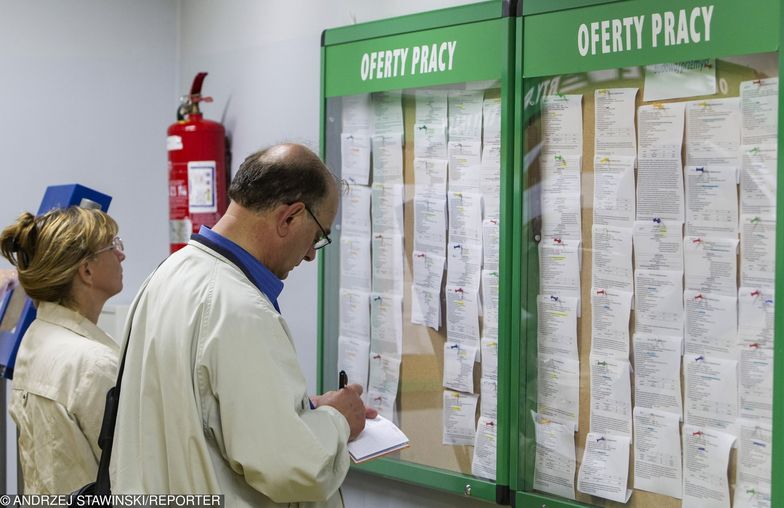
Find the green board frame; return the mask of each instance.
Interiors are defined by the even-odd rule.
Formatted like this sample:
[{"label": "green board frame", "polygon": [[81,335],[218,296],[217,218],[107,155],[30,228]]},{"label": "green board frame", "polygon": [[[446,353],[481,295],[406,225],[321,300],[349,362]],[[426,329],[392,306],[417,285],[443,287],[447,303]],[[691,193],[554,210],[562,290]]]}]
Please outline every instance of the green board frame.
[{"label": "green board frame", "polygon": [[[784,11],[779,0],[751,0],[747,1],[721,0],[700,3],[694,0],[526,0],[516,19],[515,157],[514,174],[525,177],[524,157],[527,150],[523,138],[524,127],[532,112],[525,109],[525,95],[528,90],[547,91],[547,76],[633,66],[775,51],[779,51],[779,69],[784,69],[784,55],[780,50]],[[654,49],[650,30],[644,34],[642,48],[625,51],[580,55],[578,37],[581,23],[643,15],[649,20],[654,12],[687,10],[704,5],[713,5],[712,33],[710,42],[665,46],[660,42]],[[784,305],[776,299],[774,336],[779,338],[774,344],[772,477],[771,506],[784,506],[784,482],[774,480],[784,478],[784,344]],[[521,436],[533,433],[531,418],[522,419],[519,411],[511,411],[510,418],[512,457],[510,463],[510,484],[516,505],[567,508],[587,506],[581,503],[530,491],[525,472],[533,470],[533,457],[524,455]],[[536,327],[520,322],[522,342],[513,344],[511,353],[513,358],[511,396],[512,407],[526,407],[525,380],[530,367],[525,360],[527,353],[536,354]],[[536,287],[528,287],[537,272],[536,256],[526,249],[526,240],[532,233],[526,220],[514,227],[522,233],[523,242],[518,255],[526,272],[520,279],[519,293],[523,303],[536,300]],[[776,245],[777,259],[775,292],[784,295],[784,206],[777,209]],[[515,183],[515,207],[525,208],[521,183]],[[778,121],[780,126],[784,117],[784,104],[780,88]],[[784,177],[784,162],[778,159],[777,179]],[[778,185],[777,202],[784,203],[784,189]],[[778,146],[784,146],[784,129],[779,129]],[[519,315],[524,306],[517,306]]]},{"label": "green board frame", "polygon": [[[519,208],[513,205],[519,178],[511,172],[514,116],[514,19],[507,2],[495,0],[328,30],[322,35],[320,139],[321,155],[326,161],[327,131],[327,98],[373,92],[481,81],[498,81],[501,86],[502,110],[501,199],[500,270],[504,273],[520,275],[519,258],[512,254],[519,251],[520,238],[513,226],[520,223]],[[495,482],[455,472],[388,458],[381,458],[352,468],[365,472],[477,499],[504,504],[509,504],[509,426],[510,346],[519,340],[519,330],[513,322],[516,289],[513,276],[501,278],[499,288],[499,332],[497,464]],[[336,337],[327,337],[325,321],[336,318],[336,305],[326,299],[327,288],[337,285],[337,276],[329,270],[338,254],[322,251],[318,263],[318,350],[317,380],[319,393],[337,388],[337,375],[333,372],[337,353]],[[420,72],[423,68],[393,64],[387,75],[370,73],[369,56],[401,48],[412,48],[424,46],[440,48],[445,41],[455,41],[461,50],[447,69],[445,58],[438,61],[442,67],[433,72]]]}]

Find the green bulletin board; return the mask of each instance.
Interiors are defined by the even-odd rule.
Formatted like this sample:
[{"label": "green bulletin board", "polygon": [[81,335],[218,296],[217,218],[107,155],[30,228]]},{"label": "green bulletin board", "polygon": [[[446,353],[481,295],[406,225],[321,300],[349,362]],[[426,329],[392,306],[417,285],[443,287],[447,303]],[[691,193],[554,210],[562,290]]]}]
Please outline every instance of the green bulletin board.
[{"label": "green bulletin board", "polygon": [[[513,67],[513,21],[504,2],[493,1],[330,30],[323,34],[321,153],[330,168],[348,183],[333,233],[333,245],[319,256],[319,391],[336,389],[338,369],[348,370],[350,382],[364,384],[369,404],[380,408],[408,435],[412,446],[394,454],[352,467],[368,472],[487,501],[508,502],[509,427],[508,423],[509,351],[511,336],[512,255],[511,140],[513,82],[507,72]],[[454,227],[423,226],[421,217],[449,217]],[[458,255],[442,258],[440,252],[478,253],[479,263],[462,264]],[[444,423],[460,413],[462,435]],[[481,300],[484,306],[472,323],[473,302]],[[455,359],[471,373],[454,374]],[[455,225],[465,220],[473,225],[464,229]],[[423,266],[428,266],[426,281],[420,278]],[[469,318],[450,320],[464,311]],[[467,329],[453,323],[471,323]]]},{"label": "green bulletin board", "polygon": [[[517,506],[682,506],[681,496],[711,498],[692,474],[683,488],[687,467],[697,476],[709,470],[699,456],[729,434],[737,445],[727,450],[715,479],[726,483],[726,501],[734,506],[777,506],[784,503],[784,486],[773,480],[784,475],[784,447],[773,431],[784,419],[784,405],[776,395],[784,393],[784,345],[772,339],[782,331],[782,308],[771,295],[783,289],[774,267],[773,245],[782,248],[781,213],[776,207],[776,177],[783,172],[775,155],[781,136],[775,129],[777,105],[771,114],[774,130],[763,140],[749,136],[759,119],[748,112],[760,101],[755,90],[771,85],[775,104],[778,93],[780,4],[774,0],[746,2],[621,1],[605,2],[585,0],[550,2],[532,0],[523,4],[517,27],[515,172],[521,174],[521,192],[513,205],[522,209],[522,273],[520,279],[522,338],[513,345],[512,406],[520,409],[511,415],[513,457],[510,466],[510,479]],[[697,192],[689,171],[722,174],[718,155],[707,163],[695,156],[700,137],[694,134],[699,126],[700,108],[722,107],[739,102],[738,129],[737,182],[722,185],[737,195],[738,231],[733,240],[739,245],[729,280],[739,288],[735,303],[716,295],[715,300],[728,302],[738,328],[728,327],[732,345],[721,354],[716,344],[699,343],[699,314],[718,291],[712,281],[698,280],[689,242],[708,245],[718,233],[700,230],[696,200],[710,201],[708,190]],[[647,254],[636,232],[645,230],[650,219],[668,227],[684,250],[684,267],[675,280],[674,301],[682,302],[683,333],[671,332],[681,325],[654,326],[649,323],[650,283],[641,283]],[[644,202],[652,167],[665,168],[661,160],[650,161],[650,115],[653,110],[685,111],[682,132],[669,166],[680,172],[681,221],[641,216],[640,209],[667,208],[675,193],[657,203]],[[678,356],[675,382],[682,406],[680,413],[657,420],[644,420],[645,388],[638,385],[651,370],[641,352],[651,350],[645,341],[649,335],[677,337],[685,351]],[[605,97],[628,95],[626,120],[630,126],[634,152],[625,175],[632,175],[631,203],[637,200],[637,211],[627,229],[607,220],[608,196],[595,193],[595,185],[607,186],[607,170],[597,167],[623,155],[619,122],[614,130],[602,123],[609,113],[599,109],[619,107]],[[641,422],[668,421],[678,435],[667,442],[679,449],[667,464],[680,466],[680,480],[669,482],[671,492],[659,485],[635,485],[635,472],[643,470],[654,432],[632,426],[632,409],[639,407]],[[614,260],[610,271],[633,276],[632,308],[626,310],[626,352],[611,358],[591,355],[606,345],[610,304],[601,304],[600,296],[625,293],[619,287],[593,285],[609,268],[595,268],[595,259]],[[735,369],[737,414],[738,428],[717,428],[718,422],[698,418],[700,410],[713,402],[698,387],[696,374],[710,376],[702,366],[715,360],[727,372]],[[767,329],[758,337],[759,323],[749,322],[743,291],[749,287],[752,237],[766,243],[765,290],[751,289],[751,294],[768,293]],[[773,206],[765,215],[748,218],[768,228],[763,236],[742,221],[749,206],[749,175],[756,170],[751,157],[764,149],[771,153],[764,192]],[[688,80],[656,90],[655,72],[685,73],[688,66],[700,68],[713,90],[686,92]],[[574,364],[550,359],[556,316],[569,324],[558,337],[574,337]],[[578,115],[580,140],[570,144],[553,131],[555,112]],[[576,259],[576,288],[550,280],[556,252],[560,259]],[[591,413],[605,411],[612,401],[618,413],[628,414],[629,437],[618,439],[625,429],[609,431],[606,423]],[[614,467],[629,477],[611,500],[610,470]],[[753,376],[748,358],[759,355],[769,377],[763,382]],[[760,389],[763,411],[751,410],[750,392]],[[560,405],[546,389],[559,386]],[[757,455],[748,452],[750,443],[768,451]],[[609,392],[599,377],[616,380]],[[762,466],[766,455],[771,462],[767,477]],[[663,173],[653,179],[663,193]],[[612,201],[619,210],[628,193]],[[656,475],[665,477],[673,468],[661,467]],[[647,66],[691,62],[682,66],[652,67]],[[629,391],[628,405],[616,401]],[[598,315],[604,319],[598,330],[593,324]],[[554,308],[572,300],[576,307]],[[546,411],[534,421],[531,411]],[[561,243],[553,252],[547,241]],[[549,184],[559,177],[560,189]],[[561,221],[553,230],[553,215]]]}]

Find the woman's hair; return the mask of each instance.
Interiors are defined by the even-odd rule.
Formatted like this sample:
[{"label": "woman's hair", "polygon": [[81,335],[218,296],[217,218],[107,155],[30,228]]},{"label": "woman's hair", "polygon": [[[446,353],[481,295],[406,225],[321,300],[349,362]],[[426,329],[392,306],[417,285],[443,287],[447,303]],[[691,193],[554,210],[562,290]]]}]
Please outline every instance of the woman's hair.
[{"label": "woman's hair", "polygon": [[111,243],[118,230],[117,223],[103,211],[73,206],[65,209],[55,209],[37,217],[27,212],[19,216],[15,223],[5,228],[0,235],[0,252],[16,267],[20,284],[29,297],[37,301],[53,302],[70,308],[74,307],[71,291],[73,281],[81,262]]}]

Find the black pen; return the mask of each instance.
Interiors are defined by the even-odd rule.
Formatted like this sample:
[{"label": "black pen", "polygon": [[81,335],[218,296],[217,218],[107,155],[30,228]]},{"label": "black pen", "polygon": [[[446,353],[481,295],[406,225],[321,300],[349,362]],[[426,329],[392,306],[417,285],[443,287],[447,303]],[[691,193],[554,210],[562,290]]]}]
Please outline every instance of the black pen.
[{"label": "black pen", "polygon": [[342,389],[346,387],[348,383],[348,377],[345,371],[341,370],[339,373],[339,389]]}]

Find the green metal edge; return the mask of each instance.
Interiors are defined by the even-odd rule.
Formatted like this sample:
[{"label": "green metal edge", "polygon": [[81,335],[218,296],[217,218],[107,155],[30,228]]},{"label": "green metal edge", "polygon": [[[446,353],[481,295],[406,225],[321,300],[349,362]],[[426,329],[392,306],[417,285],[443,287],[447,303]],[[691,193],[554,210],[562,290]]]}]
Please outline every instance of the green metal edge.
[{"label": "green metal edge", "polygon": [[[774,298],[774,338],[778,339],[774,341],[773,398],[771,480],[771,506],[781,506],[784,502],[784,484],[781,480],[784,476],[784,307],[781,303],[784,292],[784,269],[782,261],[784,257],[784,193],[784,185],[778,184],[776,200],[777,206],[776,246],[776,268]],[[781,87],[779,87],[778,112],[778,148],[784,143],[784,132],[781,127],[784,116],[784,102]],[[777,163],[777,181],[781,183],[784,173],[784,159],[779,157]],[[779,75],[784,67],[784,53],[779,49]],[[784,9],[780,9],[779,27],[784,27]],[[784,30],[780,30],[780,49],[782,37]],[[775,432],[778,427],[779,433]],[[779,481],[774,480],[779,477]]]},{"label": "green metal edge", "polygon": [[328,46],[367,39],[376,38],[443,27],[453,25],[498,18],[503,16],[503,10],[504,2],[500,0],[490,0],[479,3],[447,8],[385,19],[329,29],[324,31],[322,46]]},{"label": "green metal edge", "polygon": [[465,496],[466,487],[470,486],[471,498],[495,502],[496,496],[496,484],[493,482],[443,469],[385,458],[380,458],[366,463],[352,465],[352,469],[375,474],[385,477],[447,492],[460,494]]},{"label": "green metal edge", "polygon": [[560,498],[556,499],[549,496],[525,492],[517,492],[515,498],[515,506],[524,507],[530,507],[535,506],[545,508],[582,508],[589,506],[575,501],[571,501]]},{"label": "green metal edge", "polygon": [[522,15],[526,16],[529,15],[542,14],[550,12],[568,10],[568,9],[585,7],[602,4],[619,2],[625,0],[560,0],[556,2],[552,0],[526,0],[522,2]]},{"label": "green metal edge", "polygon": [[[318,256],[317,295],[317,361],[316,363],[317,371],[316,375],[317,393],[320,394],[324,392],[324,364],[325,335],[324,328],[324,318],[325,282],[324,278],[325,262],[324,257],[325,253],[321,252]],[[326,76],[325,61],[325,47],[320,48],[320,91],[319,114],[319,153],[322,160],[326,160],[325,117],[326,98],[325,97]]]},{"label": "green metal edge", "polygon": [[512,365],[510,347],[517,337],[516,328],[513,323],[514,309],[515,265],[520,264],[516,255],[518,238],[515,232],[513,215],[514,211],[515,170],[513,166],[514,158],[513,144],[516,138],[514,129],[515,53],[515,18],[507,18],[503,28],[507,31],[501,73],[502,122],[501,129],[501,165],[502,171],[500,196],[501,216],[499,256],[499,270],[502,275],[499,282],[499,331],[498,356],[499,360],[497,386],[497,444],[496,483],[503,486],[510,486],[510,452],[509,441],[511,433],[516,426],[511,425],[511,417],[515,412],[511,410],[510,383]]},{"label": "green metal edge", "polygon": [[[510,407],[519,408],[522,400],[520,396],[525,365],[521,360],[521,347],[525,340],[521,323],[521,295],[527,279],[522,272],[523,260],[521,249],[522,241],[522,150],[521,121],[524,104],[522,90],[523,80],[518,78],[515,82],[514,116],[513,165],[513,199],[512,226],[515,238],[513,246],[513,264],[510,279],[518,284],[518,289],[511,294],[510,302],[513,312],[510,321],[514,320],[512,326],[513,332],[510,351]],[[518,490],[520,450],[519,429],[519,410],[510,411],[510,447],[512,451],[509,462],[509,484],[512,491]],[[521,76],[523,53],[523,18],[519,17],[514,20],[516,25],[515,58],[515,76]]]}]

